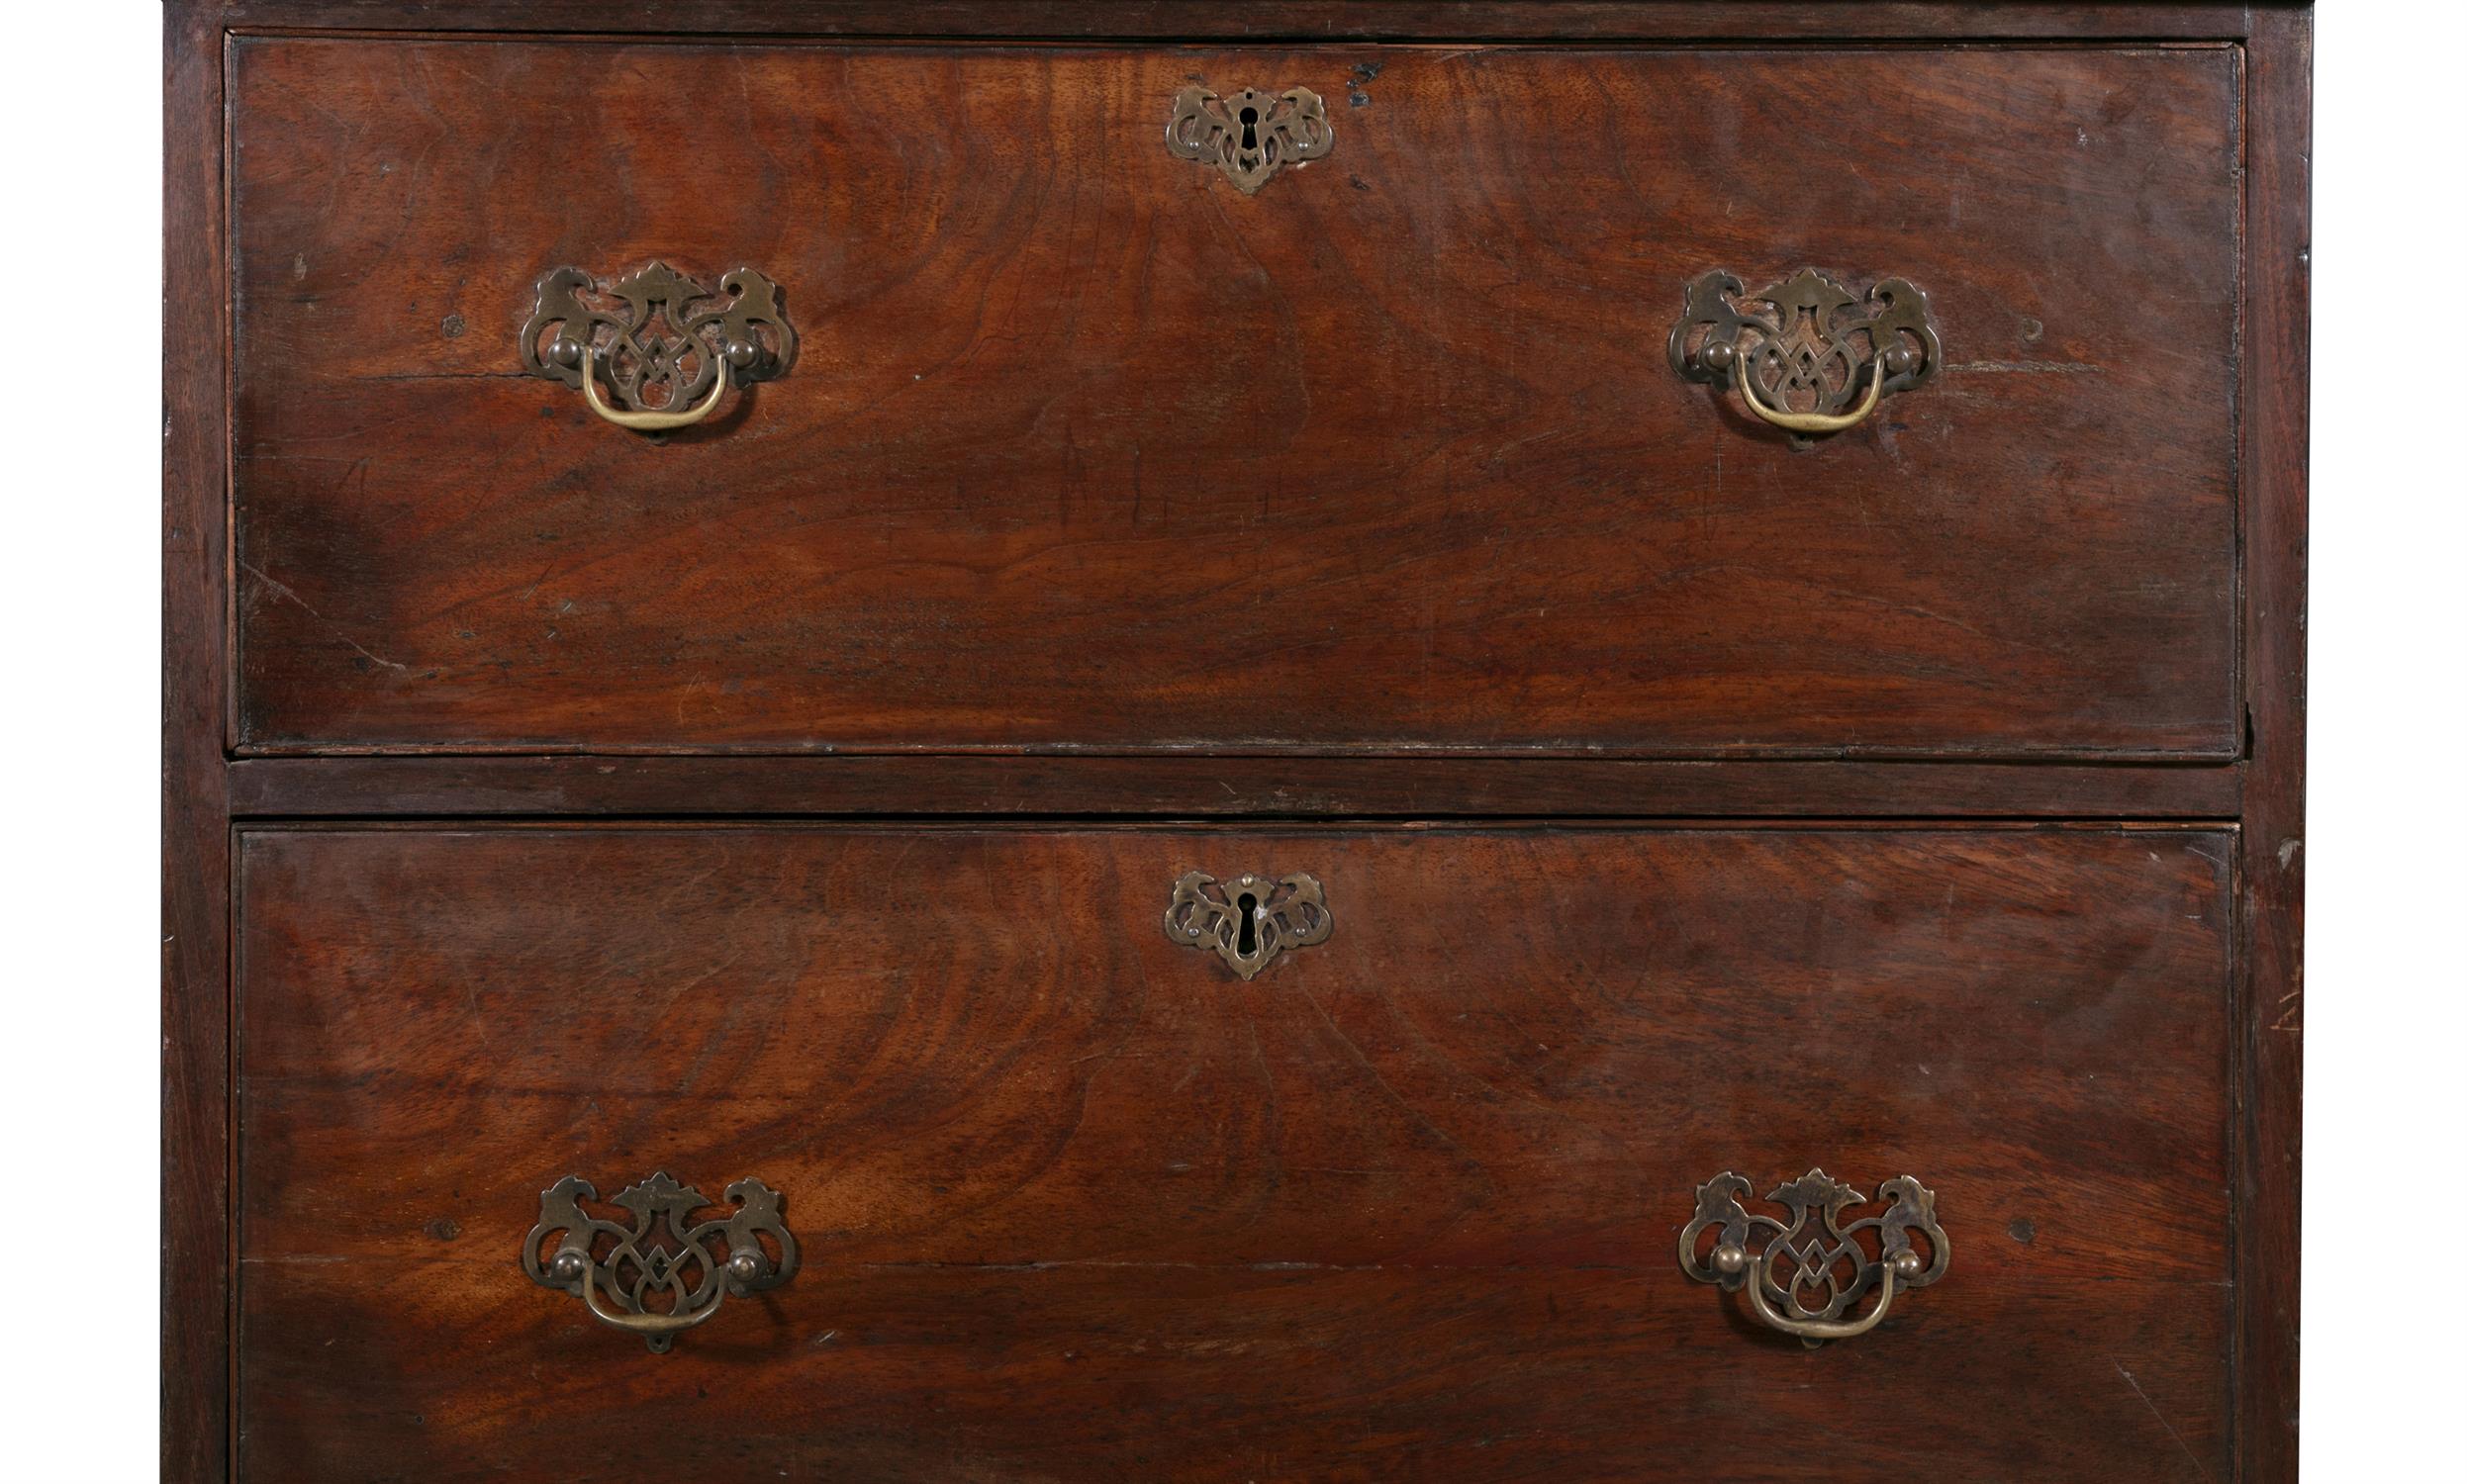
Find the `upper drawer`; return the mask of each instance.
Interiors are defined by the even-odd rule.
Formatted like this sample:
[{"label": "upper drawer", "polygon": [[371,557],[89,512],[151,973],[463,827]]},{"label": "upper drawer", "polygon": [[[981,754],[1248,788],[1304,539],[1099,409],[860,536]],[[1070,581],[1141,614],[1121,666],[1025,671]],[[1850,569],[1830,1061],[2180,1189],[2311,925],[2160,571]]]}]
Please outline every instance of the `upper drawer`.
[{"label": "upper drawer", "polygon": [[[244,749],[1441,749],[1692,755],[2230,756],[2236,745],[2234,420],[2238,62],[2233,49],[1652,50],[1341,46],[1266,50],[243,39],[236,44],[232,108],[238,743]],[[695,427],[649,436],[599,421],[573,387],[523,372],[518,347],[542,274],[565,264],[614,278],[659,260],[707,282],[744,265],[777,280],[800,344],[792,363]],[[1725,269],[1751,290],[1812,267],[1860,295],[1893,278],[1917,286],[1939,343],[1921,380],[1847,432],[1799,440],[1748,416],[1734,390],[1682,378],[1665,351],[1689,285]],[[1190,86],[1322,95],[1333,144],[1255,191],[1167,145],[1178,93]],[[1854,392],[1874,347],[1853,334],[1827,377]]]}]

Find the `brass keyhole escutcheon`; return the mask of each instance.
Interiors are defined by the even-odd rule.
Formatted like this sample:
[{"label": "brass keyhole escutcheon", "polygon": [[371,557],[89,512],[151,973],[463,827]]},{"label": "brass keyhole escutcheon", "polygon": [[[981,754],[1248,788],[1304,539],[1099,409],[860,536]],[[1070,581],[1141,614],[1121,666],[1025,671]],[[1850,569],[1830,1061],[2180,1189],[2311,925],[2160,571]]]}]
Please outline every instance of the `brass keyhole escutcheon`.
[{"label": "brass keyhole escutcheon", "polygon": [[1211,949],[1246,981],[1255,977],[1283,953],[1325,941],[1333,925],[1324,890],[1314,877],[1297,873],[1275,879],[1248,873],[1223,881],[1194,870],[1176,881],[1163,923],[1168,937],[1183,946]]},{"label": "brass keyhole escutcheon", "polygon": [[1277,94],[1246,87],[1223,95],[1192,85],[1177,93],[1165,135],[1170,154],[1216,167],[1245,195],[1257,193],[1279,170],[1326,155],[1333,147],[1334,131],[1320,96],[1306,88],[1290,88]]}]

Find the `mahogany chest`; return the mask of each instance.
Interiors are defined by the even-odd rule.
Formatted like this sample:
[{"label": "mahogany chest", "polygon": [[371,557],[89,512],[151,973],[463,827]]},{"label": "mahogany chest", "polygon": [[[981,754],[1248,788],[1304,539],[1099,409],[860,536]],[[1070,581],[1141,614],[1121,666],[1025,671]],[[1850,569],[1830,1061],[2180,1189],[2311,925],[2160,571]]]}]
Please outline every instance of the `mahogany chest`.
[{"label": "mahogany chest", "polygon": [[2310,12],[2268,5],[1503,3],[177,0],[167,8],[164,1452],[167,1478],[268,1484],[489,1480],[2248,1480],[2295,1477]]}]

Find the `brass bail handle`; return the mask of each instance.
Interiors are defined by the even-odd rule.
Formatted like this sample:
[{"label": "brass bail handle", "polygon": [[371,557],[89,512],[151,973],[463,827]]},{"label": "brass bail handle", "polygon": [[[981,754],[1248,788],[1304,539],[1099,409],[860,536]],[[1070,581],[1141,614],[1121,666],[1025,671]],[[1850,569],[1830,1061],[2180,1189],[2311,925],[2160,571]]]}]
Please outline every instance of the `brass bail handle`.
[{"label": "brass bail handle", "polygon": [[[1850,414],[1830,415],[1812,412],[1794,412],[1768,405],[1758,391],[1751,357],[1737,357],[1736,382],[1744,400],[1754,414],[1774,426],[1801,434],[1824,434],[1845,430],[1864,419],[1879,405],[1885,378],[1881,357],[1871,358],[1865,365],[1868,387],[1864,397]],[[1728,352],[1731,347],[1723,346],[1718,348]]]},{"label": "brass bail handle", "polygon": [[[687,1311],[670,1313],[629,1313],[611,1308],[601,1296],[598,1282],[590,1281],[592,1265],[587,1255],[569,1249],[559,1252],[548,1270],[564,1284],[578,1287],[591,1313],[604,1324],[642,1338],[653,1353],[667,1353],[677,1335],[702,1325],[715,1316],[731,1289],[729,1283],[718,1286],[706,1303]],[[733,1253],[724,1267],[730,1282],[740,1287],[761,1276],[761,1260],[750,1251]]]},{"label": "brass bail handle", "polygon": [[1888,1315],[1896,1290],[1897,1280],[1904,1281],[1923,1272],[1925,1264],[1915,1252],[1904,1250],[1885,1262],[1878,1277],[1878,1298],[1864,1316],[1854,1321],[1833,1321],[1792,1316],[1775,1307],[1767,1293],[1778,1286],[1771,1277],[1765,1252],[1750,1254],[1741,1247],[1722,1246],[1712,1253],[1715,1270],[1726,1273],[1746,1272],[1747,1280],[1743,1288],[1749,1310],[1767,1327],[1813,1344],[1854,1338],[1875,1329]]},{"label": "brass bail handle", "polygon": [[[553,267],[535,284],[535,306],[520,332],[518,352],[524,372],[578,389],[593,415],[609,423],[634,431],[657,432],[690,426],[712,416],[728,394],[786,374],[796,357],[798,337],[785,313],[781,286],[750,266],[731,269],[710,284],[658,261],[624,276],[605,279],[576,266]],[[645,391],[655,384],[671,388],[667,406],[646,405]],[[709,389],[689,406],[682,398],[708,376]],[[620,357],[631,367],[631,382],[619,374]]]},{"label": "brass bail handle", "polygon": [[[1949,1265],[1950,1241],[1936,1220],[1935,1193],[1908,1175],[1886,1181],[1878,1190],[1882,1211],[1852,1219],[1869,1197],[1814,1168],[1772,1190],[1763,1200],[1783,1209],[1784,1217],[1750,1211],[1743,1202],[1754,1190],[1747,1178],[1727,1171],[1698,1187],[1696,1212],[1680,1232],[1677,1255],[1683,1271],[1692,1278],[1740,1294],[1756,1322],[1812,1347],[1868,1334],[1885,1321],[1900,1293],[1937,1282]],[[1872,1294],[1864,1313],[1852,1319],[1849,1311]],[[1788,1259],[1785,1276],[1776,1276],[1776,1259]]]},{"label": "brass bail handle", "polygon": [[[1727,270],[1708,271],[1687,286],[1681,317],[1670,331],[1666,349],[1673,371],[1688,381],[1735,388],[1755,417],[1799,436],[1820,436],[1846,431],[1871,416],[1885,395],[1913,390],[1934,376],[1942,357],[1940,340],[1929,316],[1927,295],[1904,278],[1886,278],[1858,294],[1830,274],[1809,267],[1753,291]],[[1844,369],[1838,386],[1828,374],[1836,364]],[[1761,370],[1773,373],[1769,392],[1758,377]],[[1802,410],[1789,406],[1794,396],[1811,404]]]},{"label": "brass bail handle", "polygon": [[599,393],[596,369],[600,356],[591,354],[583,370],[581,385],[587,407],[600,417],[618,426],[640,431],[666,430],[691,425],[710,416],[716,409],[728,390],[730,363],[724,358],[716,360],[712,389],[700,402],[683,412],[664,410],[640,411],[620,411],[608,406]]},{"label": "brass bail handle", "polygon": [[537,1285],[580,1298],[599,1323],[642,1339],[653,1353],[667,1353],[677,1336],[712,1320],[730,1295],[742,1297],[775,1288],[795,1277],[799,1264],[798,1243],[783,1221],[784,1196],[758,1179],[740,1179],[727,1186],[719,1203],[660,1172],[603,1202],[591,1181],[566,1175],[541,1193],[538,1219],[525,1238],[520,1260],[523,1272]]}]

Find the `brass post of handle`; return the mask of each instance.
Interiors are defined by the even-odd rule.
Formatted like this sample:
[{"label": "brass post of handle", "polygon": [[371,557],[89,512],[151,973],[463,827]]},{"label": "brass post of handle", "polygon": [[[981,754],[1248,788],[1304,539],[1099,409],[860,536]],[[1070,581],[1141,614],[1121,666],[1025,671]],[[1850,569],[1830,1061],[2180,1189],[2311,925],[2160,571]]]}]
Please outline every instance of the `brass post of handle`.
[{"label": "brass post of handle", "polygon": [[[1884,1322],[1899,1292],[1933,1284],[1949,1265],[1950,1242],[1936,1220],[1935,1193],[1908,1175],[1884,1182],[1878,1195],[1890,1202],[1882,1213],[1854,1220],[1846,1218],[1868,1197],[1816,1169],[1775,1189],[1763,1199],[1787,1209],[1788,1221],[1747,1210],[1740,1200],[1754,1188],[1744,1177],[1726,1171],[1697,1188],[1697,1211],[1679,1234],[1678,1261],[1691,1278],[1744,1294],[1747,1308],[1759,1323],[1814,1346],[1866,1334]],[[1858,1318],[1843,1317],[1872,1292],[1874,1300]],[[1716,1239],[1709,1252],[1703,1250],[1708,1232]]]}]

